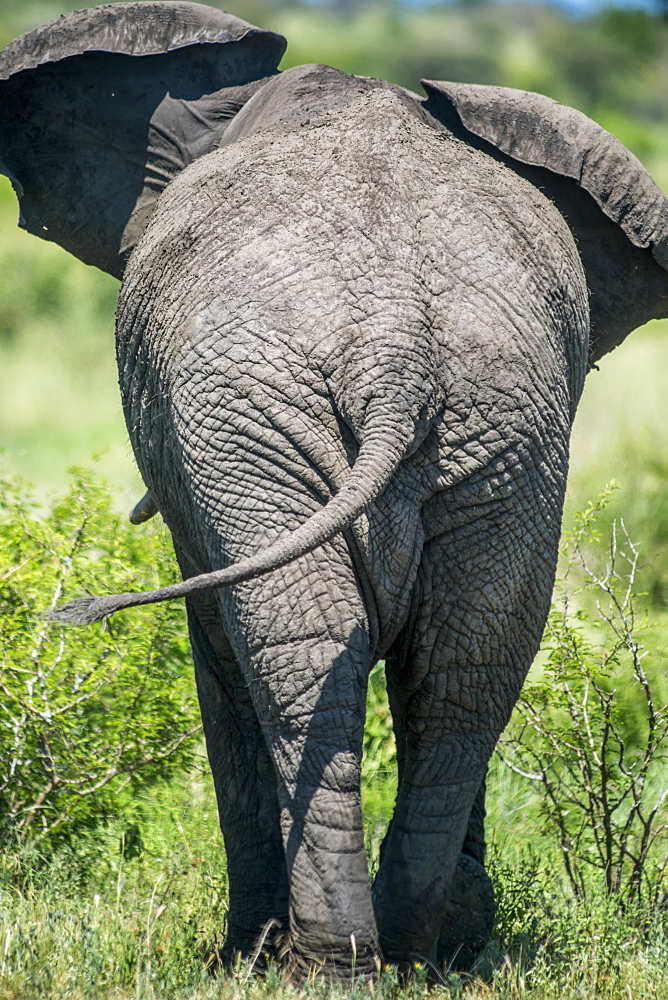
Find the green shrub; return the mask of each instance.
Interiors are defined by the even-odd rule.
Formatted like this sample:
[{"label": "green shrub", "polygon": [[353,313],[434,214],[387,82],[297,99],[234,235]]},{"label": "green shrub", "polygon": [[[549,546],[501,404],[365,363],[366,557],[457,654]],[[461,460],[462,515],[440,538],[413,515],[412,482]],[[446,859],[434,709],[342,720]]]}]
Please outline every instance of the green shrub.
[{"label": "green shrub", "polygon": [[110,817],[131,811],[132,799],[141,787],[179,772],[190,764],[199,728],[183,605],[171,602],[150,613],[124,614],[112,622],[83,630],[66,629],[46,622],[42,614],[57,603],[85,592],[139,590],[172,582],[176,574],[165,531],[135,528],[112,511],[109,493],[81,470],[75,472],[70,492],[41,517],[24,489],[6,480],[0,483],[0,835],[4,842],[40,843],[50,847],[100,827]]},{"label": "green shrub", "polygon": [[362,794],[364,813],[368,834],[368,845],[371,856],[376,857],[380,840],[393,810],[397,786],[396,746],[391,715],[388,703],[385,681],[385,663],[380,661],[372,670],[369,678],[362,769]]},{"label": "green shrub", "polygon": [[[577,519],[576,529],[566,537],[564,546],[565,572],[557,583],[556,598],[547,623],[543,647],[547,657],[540,676],[525,686],[507,737],[502,742],[502,753],[515,772],[536,783],[548,831],[555,839],[571,889],[577,897],[586,898],[592,889],[602,889],[624,903],[643,901],[653,906],[661,899],[663,875],[668,859],[659,837],[667,828],[665,762],[668,749],[668,708],[662,696],[661,654],[652,656],[648,647],[649,622],[639,614],[639,552],[620,522],[613,524],[609,539],[602,539],[596,525],[611,493],[610,488]],[[601,543],[606,545],[607,559],[600,561]]]}]

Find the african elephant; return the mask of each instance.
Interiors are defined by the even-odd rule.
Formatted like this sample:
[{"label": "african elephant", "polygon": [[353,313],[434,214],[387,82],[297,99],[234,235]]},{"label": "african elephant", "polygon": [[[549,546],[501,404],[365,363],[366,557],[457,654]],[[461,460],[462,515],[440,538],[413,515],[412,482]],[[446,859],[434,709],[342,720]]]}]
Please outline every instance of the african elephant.
[{"label": "african elephant", "polygon": [[[21,202],[21,226],[122,279],[117,316],[117,354],[123,406],[136,461],[150,494],[135,512],[138,521],[159,508],[171,532],[185,582],[158,591],[82,600],[60,610],[60,621],[93,622],[121,608],[185,595],[203,720],[229,865],[228,953],[250,951],[272,918],[286,929],[283,951],[296,975],[316,965],[337,976],[372,972],[379,961],[470,962],[490,933],[495,904],[484,864],[484,783],[487,763],[539,645],[553,584],[573,417],[588,368],[639,324],[668,314],[668,202],[637,160],[613,137],[578,112],[538,95],[499,88],[428,81],[425,100],[395,85],[313,64],[278,73],[285,40],[216,10],[188,2],[115,3],[69,14],[12,42],[0,56],[0,157]],[[374,885],[370,886],[362,831],[360,777],[366,684],[371,665],[384,658],[398,748],[400,788]]]}]

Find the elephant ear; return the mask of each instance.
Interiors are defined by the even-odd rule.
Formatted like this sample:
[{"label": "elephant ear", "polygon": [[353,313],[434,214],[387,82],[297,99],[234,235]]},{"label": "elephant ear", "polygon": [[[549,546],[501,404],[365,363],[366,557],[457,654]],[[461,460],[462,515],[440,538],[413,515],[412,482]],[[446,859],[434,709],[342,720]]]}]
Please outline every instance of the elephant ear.
[{"label": "elephant ear", "polygon": [[0,170],[10,177],[21,203],[20,225],[31,233],[57,243],[84,261],[121,278],[129,255],[147,223],[160,192],[191,161],[217,147],[230,120],[268,76],[275,74],[286,44],[282,36],[253,27],[236,17],[197,3],[163,0],[114,3],[73,12],[14,40],[0,54]]},{"label": "elephant ear", "polygon": [[575,237],[589,284],[592,328],[592,362],[619,344],[630,331],[652,318],[668,315],[668,200],[636,157],[612,135],[578,111],[541,95],[505,88],[423,80],[428,99],[424,107],[454,134],[499,160],[540,188],[562,212]]}]

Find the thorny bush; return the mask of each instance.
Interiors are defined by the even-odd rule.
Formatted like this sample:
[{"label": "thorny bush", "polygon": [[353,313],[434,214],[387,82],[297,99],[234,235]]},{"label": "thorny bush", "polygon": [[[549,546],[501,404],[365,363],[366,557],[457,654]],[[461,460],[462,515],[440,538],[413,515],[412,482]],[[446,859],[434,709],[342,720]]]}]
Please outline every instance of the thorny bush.
[{"label": "thorny bush", "polygon": [[536,784],[548,830],[555,836],[567,877],[574,894],[584,899],[590,886],[598,885],[625,904],[635,901],[656,905],[662,896],[662,881],[668,858],[660,836],[667,827],[665,762],[668,749],[668,708],[662,696],[659,656],[646,647],[651,637],[649,622],[638,612],[643,598],[637,590],[641,576],[639,550],[629,537],[621,520],[613,523],[603,568],[596,568],[602,541],[596,523],[612,491],[610,487],[576,519],[576,529],[566,536],[562,553],[566,569],[558,583],[542,646],[547,658],[539,678],[525,685],[509,732],[501,743],[501,754],[513,770]]}]

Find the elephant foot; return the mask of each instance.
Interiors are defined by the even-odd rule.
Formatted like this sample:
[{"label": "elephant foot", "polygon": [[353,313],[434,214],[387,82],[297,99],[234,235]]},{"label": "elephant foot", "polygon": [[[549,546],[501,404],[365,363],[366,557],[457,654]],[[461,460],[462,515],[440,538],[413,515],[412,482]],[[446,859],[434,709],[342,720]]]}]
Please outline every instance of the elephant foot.
[{"label": "elephant foot", "polygon": [[332,953],[326,956],[314,956],[303,951],[285,934],[283,943],[278,952],[278,960],[288,979],[295,985],[301,985],[323,976],[328,980],[344,984],[350,984],[359,980],[376,978],[380,971],[380,960],[375,951],[368,949],[353,955],[350,951],[339,954]]},{"label": "elephant foot", "polygon": [[446,966],[451,971],[469,971],[490,940],[493,927],[496,907],[492,882],[482,865],[468,854],[460,853],[449,895],[446,911],[446,917],[439,938],[437,952],[439,966]]}]

